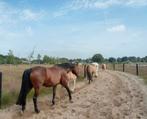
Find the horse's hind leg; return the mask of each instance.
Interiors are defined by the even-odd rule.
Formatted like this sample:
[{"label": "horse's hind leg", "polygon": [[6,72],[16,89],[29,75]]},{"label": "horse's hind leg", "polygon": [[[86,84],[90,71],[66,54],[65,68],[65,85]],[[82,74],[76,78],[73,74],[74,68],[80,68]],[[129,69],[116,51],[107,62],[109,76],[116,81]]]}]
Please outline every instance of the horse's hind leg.
[{"label": "horse's hind leg", "polygon": [[56,92],[57,85],[53,87],[53,93],[52,104],[55,105],[55,101],[53,100],[55,100]]},{"label": "horse's hind leg", "polygon": [[87,74],[89,82],[89,85],[91,83],[92,79],[92,75],[89,71]]},{"label": "horse's hind leg", "polygon": [[22,106],[22,112],[24,112],[26,105],[26,99],[27,95],[30,91],[32,88],[33,87],[29,87],[25,94],[24,94]]},{"label": "horse's hind leg", "polygon": [[36,113],[39,113],[40,112],[38,108],[37,102],[37,98],[39,94],[39,88],[35,88],[35,93],[33,98],[34,108]]}]

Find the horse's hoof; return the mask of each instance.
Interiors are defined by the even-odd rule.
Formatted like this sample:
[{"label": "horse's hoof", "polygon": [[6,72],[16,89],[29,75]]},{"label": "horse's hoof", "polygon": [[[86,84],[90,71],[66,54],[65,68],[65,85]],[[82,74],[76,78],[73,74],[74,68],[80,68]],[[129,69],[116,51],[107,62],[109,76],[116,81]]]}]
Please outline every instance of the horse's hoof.
[{"label": "horse's hoof", "polygon": [[40,110],[36,109],[35,111],[37,114],[40,113]]},{"label": "horse's hoof", "polygon": [[73,100],[70,100],[70,103],[73,103]]},{"label": "horse's hoof", "polygon": [[71,93],[74,93],[74,90],[70,90]]},{"label": "horse's hoof", "polygon": [[54,105],[56,104],[51,104],[52,107],[56,106]]},{"label": "horse's hoof", "polygon": [[20,113],[21,117],[24,113],[24,111],[21,110]]},{"label": "horse's hoof", "polygon": [[52,106],[56,105],[55,104],[55,101],[52,101]]}]

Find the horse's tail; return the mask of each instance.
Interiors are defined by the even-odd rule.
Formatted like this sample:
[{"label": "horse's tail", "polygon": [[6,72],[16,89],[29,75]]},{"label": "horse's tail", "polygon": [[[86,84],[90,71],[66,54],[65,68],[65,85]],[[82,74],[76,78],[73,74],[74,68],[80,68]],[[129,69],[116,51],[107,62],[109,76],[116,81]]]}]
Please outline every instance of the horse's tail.
[{"label": "horse's tail", "polygon": [[20,91],[17,102],[16,101],[16,105],[20,105],[24,106],[26,103],[26,97],[29,92],[32,88],[33,84],[32,86],[32,83],[30,79],[31,69],[28,69],[24,71],[22,78],[21,90]]},{"label": "horse's tail", "polygon": [[92,72],[89,70],[90,66],[87,66],[86,70],[87,76],[87,78],[90,82],[92,79]]}]

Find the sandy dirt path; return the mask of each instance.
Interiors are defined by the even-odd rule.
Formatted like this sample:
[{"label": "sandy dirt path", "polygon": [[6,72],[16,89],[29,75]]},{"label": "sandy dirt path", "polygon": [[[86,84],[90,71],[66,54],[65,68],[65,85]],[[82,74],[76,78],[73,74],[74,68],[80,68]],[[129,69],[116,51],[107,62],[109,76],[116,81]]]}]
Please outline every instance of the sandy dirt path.
[{"label": "sandy dirt path", "polygon": [[41,110],[40,114],[35,114],[33,110],[33,104],[32,102],[28,102],[27,107],[25,112],[22,117],[18,112],[18,107],[14,106],[11,107],[11,108],[0,111],[0,119],[147,119],[147,86],[144,85],[142,80],[139,78],[135,76],[128,74],[120,72],[114,71],[102,71],[100,72],[99,73],[99,77],[96,79],[89,85],[87,81],[85,81],[78,83],[76,92],[72,95],[74,103],[69,103],[68,98],[68,96],[64,96],[62,99],[58,99],[56,100],[57,104],[53,107],[52,107],[50,102],[51,102],[48,96],[39,98],[39,106]]}]

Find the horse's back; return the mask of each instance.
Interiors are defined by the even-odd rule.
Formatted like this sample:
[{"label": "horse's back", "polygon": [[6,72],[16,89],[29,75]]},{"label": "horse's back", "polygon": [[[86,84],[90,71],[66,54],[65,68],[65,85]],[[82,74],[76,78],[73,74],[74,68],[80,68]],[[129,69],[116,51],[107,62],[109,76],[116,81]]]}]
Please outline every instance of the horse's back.
[{"label": "horse's back", "polygon": [[47,80],[51,85],[55,85],[61,83],[62,80],[67,80],[68,78],[66,70],[62,69],[63,68],[56,66],[52,66],[54,67],[47,68]]},{"label": "horse's back", "polygon": [[90,72],[95,72],[97,69],[98,68],[93,65],[90,64],[87,66],[87,70]]}]

